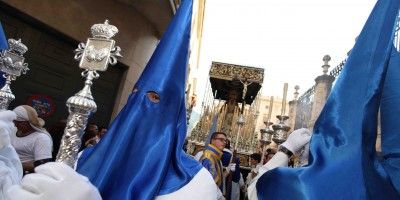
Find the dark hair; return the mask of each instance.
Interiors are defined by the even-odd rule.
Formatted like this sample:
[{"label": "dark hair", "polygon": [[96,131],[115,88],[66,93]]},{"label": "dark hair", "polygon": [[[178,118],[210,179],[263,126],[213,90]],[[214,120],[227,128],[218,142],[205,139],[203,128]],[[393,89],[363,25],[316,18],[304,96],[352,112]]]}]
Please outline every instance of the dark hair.
[{"label": "dark hair", "polygon": [[266,156],[270,154],[276,154],[276,150],[271,148],[268,148],[266,151]]},{"label": "dark hair", "polygon": [[214,132],[213,134],[212,132],[211,139],[215,139],[217,136],[217,135],[221,134],[225,136],[226,137],[228,136],[223,132]]},{"label": "dark hair", "polygon": [[98,130],[101,131],[103,129],[109,129],[105,126],[98,126]]},{"label": "dark hair", "polygon": [[80,152],[81,151],[86,147],[85,145],[87,142],[88,141],[94,138],[95,136],[96,138],[96,132],[95,132],[92,130],[88,130],[90,129],[86,130],[81,139],[81,144],[82,144],[80,148]]},{"label": "dark hair", "polygon": [[260,162],[261,160],[261,155],[258,153],[254,153],[250,155],[250,159],[251,157],[252,159],[257,161]]}]

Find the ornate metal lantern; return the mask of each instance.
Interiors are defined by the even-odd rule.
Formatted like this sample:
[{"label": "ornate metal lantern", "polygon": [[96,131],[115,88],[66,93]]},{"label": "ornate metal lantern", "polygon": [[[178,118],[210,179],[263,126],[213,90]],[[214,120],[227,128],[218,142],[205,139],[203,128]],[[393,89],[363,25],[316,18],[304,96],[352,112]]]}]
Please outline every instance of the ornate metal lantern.
[{"label": "ornate metal lantern", "polygon": [[10,88],[11,81],[15,80],[22,74],[26,74],[29,69],[28,67],[28,63],[24,63],[25,59],[23,55],[29,50],[21,41],[21,39],[17,40],[13,39],[8,40],[9,50],[3,50],[0,54],[0,70],[4,73],[3,76],[6,80],[5,84],[0,90],[0,110],[4,110],[8,109],[10,102],[14,100],[15,97]]},{"label": "ornate metal lantern", "polygon": [[263,123],[267,126],[266,127],[265,129],[260,129],[261,137],[260,139],[260,143],[264,146],[269,145],[271,143],[271,139],[274,133],[275,132],[268,127],[274,123],[269,122],[265,122]]},{"label": "ornate metal lantern", "polygon": [[282,108],[281,115],[275,116],[279,119],[279,123],[277,124],[272,125],[273,130],[274,128],[275,133],[272,140],[277,144],[282,144],[285,140],[286,142],[288,132],[290,129],[290,128],[285,122],[289,117],[285,115],[286,105],[286,101],[288,85],[286,82],[284,85],[283,93]]},{"label": "ornate metal lantern", "polygon": [[273,128],[275,132],[273,137],[272,139],[277,145],[282,144],[285,140],[286,142],[288,132],[290,129],[290,127],[286,125],[285,121],[290,118],[288,116],[278,115],[279,116],[275,116],[279,119],[279,123],[277,124],[272,125],[272,129]]}]

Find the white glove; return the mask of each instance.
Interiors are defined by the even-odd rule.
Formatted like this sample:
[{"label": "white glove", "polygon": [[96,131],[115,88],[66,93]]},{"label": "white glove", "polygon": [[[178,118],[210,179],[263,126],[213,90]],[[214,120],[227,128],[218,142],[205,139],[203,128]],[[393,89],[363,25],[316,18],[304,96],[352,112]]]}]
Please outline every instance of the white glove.
[{"label": "white glove", "polygon": [[83,200],[100,200],[102,199],[96,187],[91,184],[86,177],[79,174],[65,164],[53,162],[49,162],[35,168],[35,173],[29,174],[24,177],[21,184],[12,186],[7,192],[8,200]]},{"label": "white glove", "polygon": [[231,163],[231,165],[230,163],[228,167],[230,171],[234,172],[236,169],[236,163]]},{"label": "white glove", "polygon": [[310,141],[311,136],[311,132],[307,129],[306,128],[302,128],[294,131],[290,134],[287,140],[283,143],[281,145],[285,147],[293,153],[295,153],[297,152]]},{"label": "white glove", "polygon": [[[287,167],[289,159],[287,155],[282,152],[277,152],[269,161],[258,170],[258,175],[251,181],[247,190],[248,193],[247,193],[250,200],[254,200],[258,199],[257,195],[256,184],[258,180],[264,173],[277,167]],[[298,151],[307,144],[309,143],[311,137],[311,133],[308,129],[302,128],[294,131],[290,134],[287,140],[284,143],[280,144],[286,147],[286,148],[294,153]],[[308,149],[305,150],[308,151]]]}]

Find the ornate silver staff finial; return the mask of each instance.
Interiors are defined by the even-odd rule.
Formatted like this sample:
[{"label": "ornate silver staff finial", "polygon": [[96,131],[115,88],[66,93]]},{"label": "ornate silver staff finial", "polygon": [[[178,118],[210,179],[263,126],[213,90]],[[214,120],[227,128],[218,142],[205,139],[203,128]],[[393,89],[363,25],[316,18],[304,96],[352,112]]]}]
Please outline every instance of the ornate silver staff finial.
[{"label": "ornate silver staff finial", "polygon": [[24,62],[25,58],[23,56],[29,49],[21,41],[21,39],[16,40],[14,39],[8,39],[9,50],[3,50],[0,54],[0,71],[4,73],[3,76],[6,80],[5,84],[0,90],[0,110],[4,110],[8,109],[10,102],[14,100],[15,97],[10,88],[11,81],[15,80],[22,74],[26,74],[29,69],[28,64]]},{"label": "ornate silver staff finial", "polygon": [[272,129],[273,128],[275,132],[272,139],[277,145],[282,144],[285,140],[286,142],[288,132],[290,129],[290,127],[285,124],[285,121],[290,118],[287,116],[277,115],[279,116],[275,116],[279,119],[279,123],[277,124],[272,125]]},{"label": "ornate silver staff finial", "polygon": [[297,84],[294,88],[295,89],[294,96],[294,100],[297,100],[298,98],[299,92],[298,92],[300,88]]},{"label": "ornate silver staff finial", "polygon": [[285,82],[284,86],[282,104],[282,108],[281,115],[275,116],[279,119],[279,123],[277,124],[272,125],[273,130],[274,128],[275,133],[273,136],[272,140],[279,145],[280,144],[287,140],[287,134],[290,129],[290,127],[285,124],[285,121],[290,118],[289,117],[285,115],[286,105],[286,101],[288,84],[286,83]]},{"label": "ornate silver staff finial", "polygon": [[266,124],[266,128],[264,129],[260,129],[261,135],[260,142],[262,146],[262,154],[261,163],[265,162],[264,161],[265,153],[267,145],[269,145],[271,142],[272,136],[274,135],[274,131],[269,128],[273,123],[265,121],[264,122],[265,126]]},{"label": "ornate silver staff finial", "polygon": [[274,133],[274,131],[269,128],[273,123],[271,122],[264,122],[264,123],[266,126],[266,128],[262,129],[260,129],[261,136],[260,141],[261,144],[265,145],[269,145],[271,143],[271,139]]},{"label": "ornate silver staff finial", "polygon": [[109,64],[114,66],[117,62],[117,58],[122,56],[120,55],[121,47],[115,46],[115,42],[112,38],[118,33],[118,29],[114,26],[109,24],[107,19],[104,24],[96,24],[91,27],[92,38],[88,38],[87,43],[80,43],[75,51],[75,58],[79,63],[79,67],[85,70],[81,75],[86,78],[84,88],[73,96],[68,99],[66,103],[70,114],[68,118],[67,123],[61,143],[61,146],[56,159],[57,162],[62,162],[70,166],[74,165],[81,143],[81,138],[86,127],[88,118],[90,114],[96,112],[97,106],[93,98],[91,91],[93,80],[99,78],[97,71],[106,71]]},{"label": "ornate silver staff finial", "polygon": [[94,24],[91,28],[91,33],[93,38],[101,38],[110,39],[115,36],[118,32],[118,31],[117,27],[114,26],[109,24],[109,20],[104,20],[106,21],[102,24]]},{"label": "ornate silver staff finial", "polygon": [[[274,131],[270,129],[270,126],[274,124],[270,121],[274,102],[274,98],[272,95],[269,100],[270,100],[270,103],[268,107],[268,115],[264,118],[263,123],[265,124],[266,128],[260,130],[261,134],[260,142],[263,146],[263,154],[264,155],[264,148],[271,143],[272,138],[274,134]],[[264,156],[262,158],[263,160]]]},{"label": "ornate silver staff finial", "polygon": [[28,50],[27,46],[22,43],[21,40],[21,39],[16,40],[14,39],[8,39],[9,51],[18,55],[23,56]]},{"label": "ornate silver staff finial", "polygon": [[332,58],[328,55],[326,55],[323,57],[324,65],[322,65],[323,70],[323,74],[324,74],[326,75],[328,71],[328,70],[330,67],[329,62],[331,59]]}]

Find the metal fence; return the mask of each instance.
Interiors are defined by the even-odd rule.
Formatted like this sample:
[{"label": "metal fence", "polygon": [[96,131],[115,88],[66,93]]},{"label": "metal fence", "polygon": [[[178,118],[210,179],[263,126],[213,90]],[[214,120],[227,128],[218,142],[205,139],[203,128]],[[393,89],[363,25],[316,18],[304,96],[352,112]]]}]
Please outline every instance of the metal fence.
[{"label": "metal fence", "polygon": [[311,119],[311,114],[313,102],[314,102],[315,86],[314,86],[309,89],[302,95],[298,98],[297,103],[297,109],[296,114],[295,125],[294,129],[305,128],[307,128],[309,123]]},{"label": "metal fence", "polygon": [[[308,128],[311,118],[312,108],[314,101],[315,89],[315,85],[310,88],[298,98],[297,102],[297,106],[295,124],[294,129],[303,128]],[[339,76],[346,63],[347,59],[345,59],[329,72],[329,75],[335,77],[335,79]]]}]

